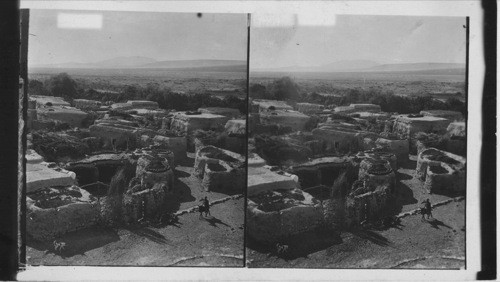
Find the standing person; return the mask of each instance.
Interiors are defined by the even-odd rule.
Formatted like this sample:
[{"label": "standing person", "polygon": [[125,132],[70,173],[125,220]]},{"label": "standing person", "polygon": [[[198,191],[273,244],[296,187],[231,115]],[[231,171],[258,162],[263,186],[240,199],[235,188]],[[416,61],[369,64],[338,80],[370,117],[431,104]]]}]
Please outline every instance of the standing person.
[{"label": "standing person", "polygon": [[206,195],[203,201],[203,204],[205,208],[206,215],[211,215],[210,212],[210,204],[207,197]]},{"label": "standing person", "polygon": [[430,219],[432,217],[433,219],[432,212],[432,207],[429,199],[428,198],[425,202],[425,207],[427,211],[427,215],[428,217],[426,218]]},{"label": "standing person", "polygon": [[200,219],[204,211],[205,215],[206,216],[210,214],[209,207],[210,209],[210,204],[207,197],[205,195],[205,198],[200,199],[201,205],[199,207],[200,215]]},{"label": "standing person", "polygon": [[430,219],[428,218],[433,217],[432,214],[432,207],[429,199],[427,199],[422,202],[423,206],[421,209],[422,217],[422,219],[425,219],[425,215],[427,215],[427,219]]}]

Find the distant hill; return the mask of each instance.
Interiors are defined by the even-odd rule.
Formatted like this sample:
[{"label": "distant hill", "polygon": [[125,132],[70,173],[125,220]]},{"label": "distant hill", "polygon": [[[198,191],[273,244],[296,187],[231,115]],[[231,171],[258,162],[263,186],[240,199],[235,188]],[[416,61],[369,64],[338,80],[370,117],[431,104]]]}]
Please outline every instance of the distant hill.
[{"label": "distant hill", "polygon": [[321,66],[317,68],[323,71],[328,71],[332,72],[337,71],[342,71],[355,70],[366,69],[378,66],[379,65],[377,62],[366,60],[342,60],[344,61],[339,61]]},{"label": "distant hill", "polygon": [[111,68],[132,67],[136,67],[140,66],[157,62],[157,60],[151,58],[138,56],[134,56],[132,57],[118,57],[106,60],[101,61],[93,64],[94,65],[105,68]]},{"label": "distant hill", "polygon": [[387,71],[391,72],[398,71],[415,71],[434,70],[457,69],[465,69],[465,64],[451,63],[408,63],[406,64],[385,64],[374,66],[370,68],[366,69],[366,71]]},{"label": "distant hill", "polygon": [[171,61],[161,61],[147,64],[139,66],[142,68],[164,68],[168,69],[193,68],[205,68],[218,67],[241,66],[246,66],[246,61],[232,60],[175,60]]},{"label": "distant hill", "polygon": [[450,72],[454,73],[458,72],[465,71],[465,64],[451,63],[413,63],[391,64],[379,64],[373,61],[365,60],[343,60],[319,66],[313,66],[309,67],[301,66],[293,66],[277,68],[261,69],[252,69],[252,71],[259,72],[425,72],[438,74],[442,74]]},{"label": "distant hill", "polygon": [[246,61],[236,60],[182,60],[162,61],[158,61],[151,58],[137,56],[133,57],[118,57],[93,63],[81,63],[73,62],[57,64],[43,65],[34,65],[29,68],[59,69],[192,69],[203,70],[201,69],[220,71],[232,71],[242,69],[246,70]]}]

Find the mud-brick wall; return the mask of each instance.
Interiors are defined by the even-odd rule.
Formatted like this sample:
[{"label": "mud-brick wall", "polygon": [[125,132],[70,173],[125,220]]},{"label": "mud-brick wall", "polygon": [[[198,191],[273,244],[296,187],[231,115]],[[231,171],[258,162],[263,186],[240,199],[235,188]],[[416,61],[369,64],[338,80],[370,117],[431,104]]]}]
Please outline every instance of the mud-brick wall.
[{"label": "mud-brick wall", "polygon": [[445,173],[437,173],[433,172],[430,166],[427,169],[427,173],[424,184],[424,188],[427,192],[435,194],[444,193],[464,193],[465,191],[466,183],[465,170],[461,171],[449,171]]},{"label": "mud-brick wall", "polygon": [[35,239],[43,241],[51,240],[63,234],[92,226],[98,222],[99,216],[99,210],[97,207],[96,202],[77,202],[54,208],[40,208],[34,205],[34,202],[28,198],[27,209],[27,215],[26,232]]},{"label": "mud-brick wall", "polygon": [[[147,173],[146,169],[145,169],[147,165],[149,165],[152,159],[152,157],[146,156],[141,156],[137,161],[136,171],[136,175],[137,177],[141,177],[142,175]],[[167,152],[163,153],[159,153],[158,155],[162,160],[163,165],[168,164],[171,168],[173,167],[174,159],[174,154],[172,153]]]},{"label": "mud-brick wall", "polygon": [[440,166],[442,162],[437,161],[433,161],[426,158],[421,155],[423,154],[419,154],[417,159],[417,163],[415,172],[415,176],[421,181],[425,181],[427,175],[427,171],[429,166]]},{"label": "mud-brick wall", "polygon": [[[219,161],[218,163],[207,163],[205,168],[203,177],[202,182],[202,186],[205,191],[210,191],[226,193],[231,192],[239,193],[243,193],[245,188],[246,180],[246,173],[245,169],[241,168],[232,168],[224,162]],[[219,171],[211,169],[211,166],[216,166],[224,169]]]},{"label": "mud-brick wall", "polygon": [[323,222],[322,207],[319,204],[314,206],[296,206],[280,211],[264,212],[251,205],[250,204],[247,210],[247,225],[249,236],[258,241],[265,243],[274,243],[282,241],[288,237],[312,230],[320,226]]},{"label": "mud-brick wall", "polygon": [[334,230],[344,227],[345,223],[345,199],[330,199],[322,201],[324,221],[325,225],[329,227]]},{"label": "mud-brick wall", "polygon": [[392,153],[396,155],[396,160],[397,166],[401,166],[407,162],[409,158],[409,153],[410,149],[409,142],[407,139],[401,140],[393,140],[381,138],[380,138],[376,140],[376,144],[380,146],[380,147],[384,147],[386,148]]},{"label": "mud-brick wall", "polygon": [[[185,137],[167,137],[158,135],[153,138],[153,142],[160,145],[166,145],[174,154],[176,160],[179,161],[186,159],[187,155],[186,153],[187,149],[187,142]],[[175,165],[172,162],[171,165]]]},{"label": "mud-brick wall", "polygon": [[228,117],[220,116],[202,118],[204,117],[197,117],[195,114],[191,117],[179,116],[173,116],[171,123],[170,128],[178,130],[182,132],[190,133],[198,129],[206,130],[215,129],[223,129],[225,124],[229,119]]},{"label": "mud-brick wall", "polygon": [[143,217],[146,219],[151,219],[163,212],[164,205],[165,201],[166,193],[163,185],[154,185],[152,189],[147,189],[131,194],[125,194],[123,197],[123,210],[122,210],[125,223],[131,223],[136,222]]},{"label": "mud-brick wall", "polygon": [[120,224],[123,218],[122,215],[122,209],[123,195],[111,195],[99,199],[99,208],[100,216],[99,220],[102,224],[110,226],[114,226]]},{"label": "mud-brick wall", "polygon": [[365,174],[361,174],[360,172],[360,176],[359,179],[363,179],[366,180],[366,185],[372,189],[376,187],[383,186],[387,186],[391,192],[395,192],[396,183],[396,179],[395,174],[396,173],[392,172],[391,173],[383,175]]},{"label": "mud-brick wall", "polygon": [[391,195],[389,186],[380,186],[374,191],[360,195],[346,198],[346,224],[349,226],[357,225],[366,218],[369,220],[374,220],[382,218],[389,215],[389,213],[392,208],[390,199]]},{"label": "mud-brick wall", "polygon": [[356,132],[343,131],[326,128],[317,128],[312,130],[313,135],[317,139],[325,141],[327,151],[337,151],[346,152],[350,151],[354,152],[362,148],[363,148],[363,139],[361,135]]},{"label": "mud-brick wall", "polygon": [[302,205],[291,207],[281,211],[281,228],[287,231],[287,234],[295,235],[298,234],[313,230],[323,224],[323,212],[321,204],[317,204],[315,205]]}]

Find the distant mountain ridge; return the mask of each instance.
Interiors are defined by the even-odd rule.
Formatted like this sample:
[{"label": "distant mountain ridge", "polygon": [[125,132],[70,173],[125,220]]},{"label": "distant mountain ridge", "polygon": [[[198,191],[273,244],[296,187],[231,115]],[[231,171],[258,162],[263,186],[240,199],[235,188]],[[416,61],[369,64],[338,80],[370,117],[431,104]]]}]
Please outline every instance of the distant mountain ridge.
[{"label": "distant mountain ridge", "polygon": [[373,61],[365,60],[344,60],[318,66],[312,66],[308,67],[302,66],[294,66],[265,69],[264,68],[258,69],[254,69],[251,71],[262,72],[408,72],[419,71],[460,70],[465,69],[465,64],[453,63],[409,63],[387,64],[380,64]]},{"label": "distant mountain ridge", "polygon": [[71,62],[58,64],[38,65],[29,66],[32,68],[64,68],[69,69],[76,68],[80,69],[84,68],[107,69],[118,69],[122,68],[133,69],[195,69],[201,68],[206,69],[215,68],[220,70],[229,69],[235,69],[246,68],[246,61],[238,60],[215,60],[209,59],[205,60],[201,59],[197,60],[173,60],[159,61],[151,58],[138,56],[134,56],[132,57],[118,57],[93,63],[83,63]]}]

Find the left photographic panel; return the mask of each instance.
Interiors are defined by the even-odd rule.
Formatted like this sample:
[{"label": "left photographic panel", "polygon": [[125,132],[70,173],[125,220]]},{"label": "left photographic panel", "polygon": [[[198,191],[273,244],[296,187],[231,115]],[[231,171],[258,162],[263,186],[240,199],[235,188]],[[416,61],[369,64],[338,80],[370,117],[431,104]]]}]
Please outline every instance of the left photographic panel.
[{"label": "left photographic panel", "polygon": [[26,248],[26,264],[31,265],[199,266],[244,267],[244,197],[246,182],[247,50],[248,27],[246,14],[168,13],[97,11],[29,10],[29,35],[21,46],[27,45],[26,113],[26,180],[22,195],[26,202],[24,235]]}]

